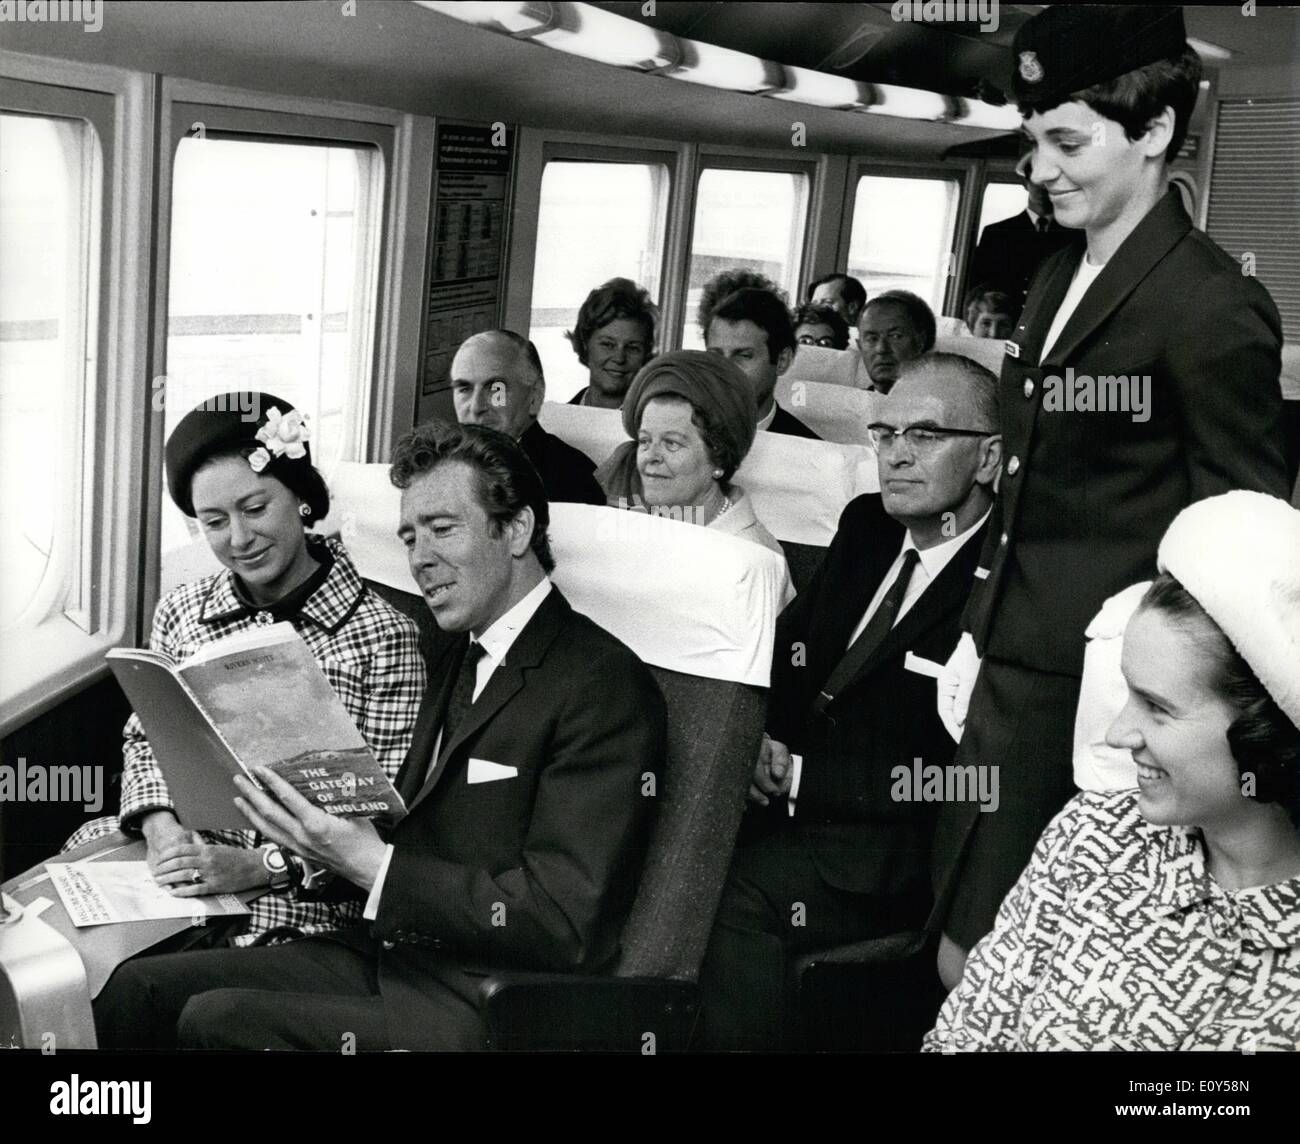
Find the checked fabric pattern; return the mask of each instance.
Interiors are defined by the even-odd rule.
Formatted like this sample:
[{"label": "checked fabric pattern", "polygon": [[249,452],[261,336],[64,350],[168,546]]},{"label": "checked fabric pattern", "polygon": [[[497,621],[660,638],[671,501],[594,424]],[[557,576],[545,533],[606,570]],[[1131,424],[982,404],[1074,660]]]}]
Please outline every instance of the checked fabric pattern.
[{"label": "checked fabric pattern", "polygon": [[[408,749],[427,678],[414,623],[366,588],[342,545],[337,540],[327,540],[334,562],[326,579],[290,621],[315,656],[330,683],[390,780],[395,778]],[[228,570],[173,589],[157,606],[149,646],[181,661],[208,643],[269,622],[269,612],[252,613],[240,602],[231,585],[232,573]],[[107,817],[84,823],[63,846],[66,850],[122,828],[138,834],[137,822],[144,813],[173,805],[138,717],[132,714],[124,729],[122,792],[119,818]],[[291,892],[265,894],[253,902],[246,932],[234,939],[236,944],[250,944],[269,929],[290,925],[309,935],[343,927],[361,919],[361,903],[308,901]],[[253,848],[264,841],[255,831],[204,831],[208,841]]]},{"label": "checked fabric pattern", "polygon": [[1033,1050],[1295,1050],[1300,1047],[1300,878],[1238,891],[1224,891],[1207,872],[1199,830],[1150,824],[1139,812],[1136,791],[1078,794],[1043,832],[1030,863],[1001,906],[993,931],[972,950],[963,978],[947,1000],[924,1044],[924,1051]]}]

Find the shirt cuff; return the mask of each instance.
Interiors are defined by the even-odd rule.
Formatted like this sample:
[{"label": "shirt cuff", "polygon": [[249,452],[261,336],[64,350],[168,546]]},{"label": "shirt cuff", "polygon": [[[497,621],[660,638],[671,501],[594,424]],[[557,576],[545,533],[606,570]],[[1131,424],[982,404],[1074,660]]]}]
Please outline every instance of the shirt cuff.
[{"label": "shirt cuff", "polygon": [[394,850],[393,844],[389,844],[386,848],[386,852],[367,900],[363,912],[363,919],[373,922],[377,917],[380,900],[386,877]]},{"label": "shirt cuff", "polygon": [[791,784],[787,799],[787,810],[788,816],[793,816],[795,812],[795,805],[801,780],[802,754],[791,754]]}]

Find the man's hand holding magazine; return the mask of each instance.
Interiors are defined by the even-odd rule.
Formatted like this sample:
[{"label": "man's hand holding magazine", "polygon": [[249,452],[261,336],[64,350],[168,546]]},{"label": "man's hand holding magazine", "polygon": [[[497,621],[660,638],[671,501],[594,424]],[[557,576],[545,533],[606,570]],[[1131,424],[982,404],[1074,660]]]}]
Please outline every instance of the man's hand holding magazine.
[{"label": "man's hand holding magazine", "polygon": [[242,794],[233,801],[252,826],[264,836],[296,854],[321,865],[366,891],[372,889],[387,854],[387,845],[370,819],[333,816],[317,808],[270,768],[259,766],[253,770],[264,789],[259,790],[242,775],[233,779]]}]

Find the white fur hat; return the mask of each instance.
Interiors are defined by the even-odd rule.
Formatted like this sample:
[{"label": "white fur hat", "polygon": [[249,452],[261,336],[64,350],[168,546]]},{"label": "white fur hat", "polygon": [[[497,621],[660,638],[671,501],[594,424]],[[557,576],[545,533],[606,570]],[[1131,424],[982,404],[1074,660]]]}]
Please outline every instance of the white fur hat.
[{"label": "white fur hat", "polygon": [[1278,498],[1254,491],[1236,490],[1188,505],[1173,521],[1159,545],[1158,568],[1176,577],[1222,630],[1281,709],[1300,728],[1300,512]]}]

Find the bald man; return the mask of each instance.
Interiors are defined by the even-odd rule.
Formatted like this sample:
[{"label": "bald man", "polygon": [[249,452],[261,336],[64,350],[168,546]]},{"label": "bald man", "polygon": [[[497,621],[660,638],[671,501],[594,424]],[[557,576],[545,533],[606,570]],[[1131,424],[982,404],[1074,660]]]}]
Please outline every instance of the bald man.
[{"label": "bald man", "polygon": [[[932,353],[904,363],[873,425],[882,493],[859,496],[846,507],[820,571],[778,620],[765,741],[752,775],[750,841],[736,850],[702,972],[706,1044],[715,1049],[791,1049],[785,985],[789,959],[820,949],[923,927],[931,907],[930,841],[938,809],[928,777],[951,763],[955,748],[935,710],[937,673],[960,638],[960,617],[973,581],[1001,457],[994,375],[975,362],[955,355]],[[997,790],[992,771],[959,793],[996,810]],[[939,794],[957,796],[956,785],[944,783]]]},{"label": "bald man", "polygon": [[516,439],[540,475],[549,502],[570,502],[605,505],[607,500],[594,476],[595,463],[584,454],[543,429],[536,419],[546,393],[541,360],[533,343],[513,331],[502,329],[475,334],[462,344],[451,364],[451,387],[457,420],[462,424],[479,424],[498,430]]}]

